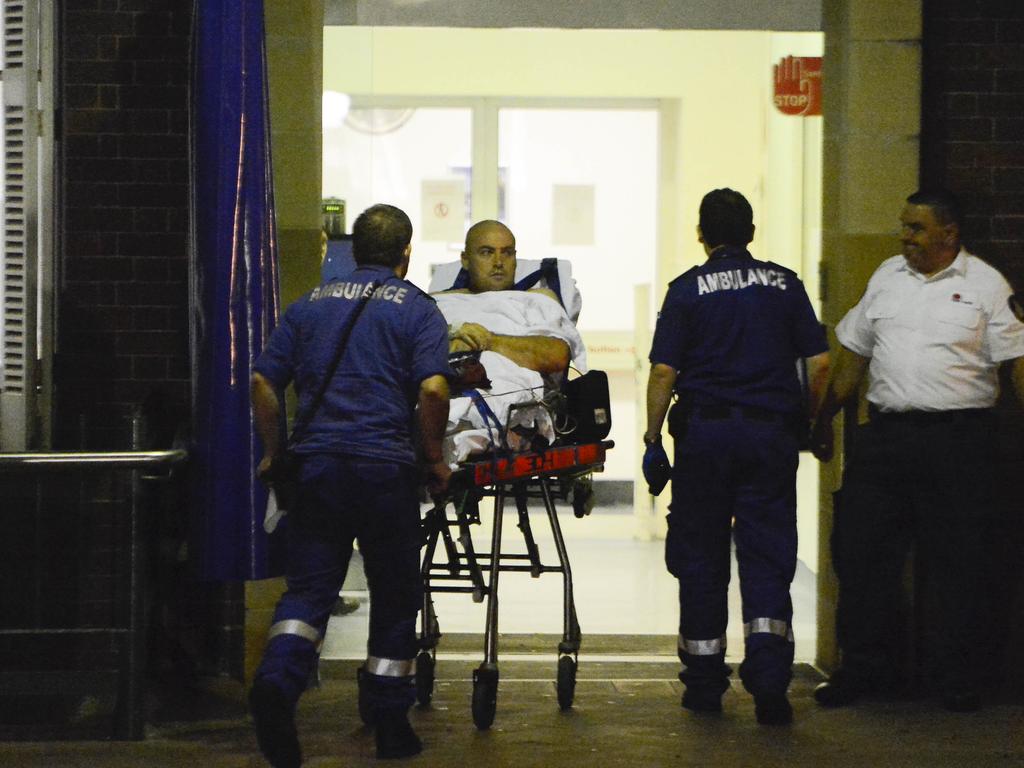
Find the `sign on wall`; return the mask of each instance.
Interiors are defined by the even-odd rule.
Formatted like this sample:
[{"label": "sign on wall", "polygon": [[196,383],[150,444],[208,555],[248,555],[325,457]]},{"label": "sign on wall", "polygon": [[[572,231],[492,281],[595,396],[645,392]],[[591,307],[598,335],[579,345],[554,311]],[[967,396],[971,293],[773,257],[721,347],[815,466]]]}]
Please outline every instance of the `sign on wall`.
[{"label": "sign on wall", "polygon": [[821,79],[822,57],[807,57],[785,56],[773,67],[774,81],[774,103],[777,109],[784,114],[795,116],[816,116],[822,114],[822,84]]},{"label": "sign on wall", "polygon": [[554,184],[552,198],[552,245],[591,246],[595,244],[595,185],[574,185]]},{"label": "sign on wall", "polygon": [[420,234],[421,240],[454,243],[462,242],[464,229],[466,189],[463,179],[424,179],[421,183],[421,216],[422,228]]}]

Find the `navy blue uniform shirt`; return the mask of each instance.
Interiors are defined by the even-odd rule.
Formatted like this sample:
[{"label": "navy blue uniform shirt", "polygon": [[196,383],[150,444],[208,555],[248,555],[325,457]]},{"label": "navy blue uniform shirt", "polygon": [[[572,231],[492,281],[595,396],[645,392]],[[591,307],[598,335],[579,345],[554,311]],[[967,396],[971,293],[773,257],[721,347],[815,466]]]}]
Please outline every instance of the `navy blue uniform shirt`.
[{"label": "navy blue uniform shirt", "polygon": [[696,404],[740,404],[782,413],[794,413],[802,407],[802,395],[796,369],[796,359],[811,357],[829,350],[824,329],[820,326],[804,288],[794,272],[779,265],[754,259],[743,247],[725,246],[714,252],[705,264],[688,271],[671,282],[657,322],[649,362],[668,365],[678,371],[674,390],[686,401]]},{"label": "navy blue uniform shirt", "polygon": [[314,417],[298,439],[295,449],[298,453],[332,452],[411,463],[416,461],[412,435],[412,419],[421,381],[433,375],[449,375],[447,324],[432,298],[411,283],[396,277],[390,268],[364,265],[339,280],[321,285],[290,306],[253,367],[281,392],[293,380],[298,394],[298,419],[306,413],[335,354],[340,335],[371,282],[379,286],[356,321],[332,381]]}]

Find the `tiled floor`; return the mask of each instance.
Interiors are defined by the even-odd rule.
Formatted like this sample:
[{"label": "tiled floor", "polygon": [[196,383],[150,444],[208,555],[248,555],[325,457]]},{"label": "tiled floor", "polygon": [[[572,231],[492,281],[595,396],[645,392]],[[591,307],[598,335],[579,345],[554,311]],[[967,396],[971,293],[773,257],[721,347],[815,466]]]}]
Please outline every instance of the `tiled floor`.
[{"label": "tiled floor", "polygon": [[[638,541],[632,538],[633,523],[628,507],[598,508],[591,516],[578,521],[567,509],[559,513],[571,564],[578,618],[585,641],[580,653],[586,653],[586,636],[610,634],[676,636],[678,629],[677,581],[665,569],[662,542]],[[499,582],[499,629],[502,634],[562,634],[562,583],[559,574],[543,574],[538,580],[522,573],[503,573]],[[354,560],[345,594],[362,599],[363,605],[352,614],[331,619],[322,655],[327,659],[356,659],[364,656],[369,610],[358,555]],[[800,562],[792,589],[797,661],[812,661],[815,647],[815,574]],[[467,594],[436,594],[435,607],[444,634],[483,633],[486,603],[474,603]],[[743,646],[739,591],[734,562],[730,592],[729,657],[738,659]],[[531,507],[531,521],[544,564],[555,561],[555,551],[541,503]],[[516,527],[514,508],[507,509],[503,531],[503,551],[522,551],[522,538]],[[474,527],[474,543],[479,550],[489,550],[490,526],[486,523]],[[446,650],[443,639],[439,651]]]}]

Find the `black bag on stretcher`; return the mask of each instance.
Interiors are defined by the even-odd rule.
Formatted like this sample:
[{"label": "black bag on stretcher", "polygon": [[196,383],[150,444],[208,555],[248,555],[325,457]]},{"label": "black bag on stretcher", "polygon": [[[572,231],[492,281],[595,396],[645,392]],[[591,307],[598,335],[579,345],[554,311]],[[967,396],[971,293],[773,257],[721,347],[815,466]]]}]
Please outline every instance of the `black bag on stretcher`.
[{"label": "black bag on stretcher", "polygon": [[574,379],[565,381],[562,386],[565,402],[567,421],[564,435],[570,442],[577,443],[599,442],[607,437],[611,428],[610,400],[607,373],[599,370],[592,370]]}]

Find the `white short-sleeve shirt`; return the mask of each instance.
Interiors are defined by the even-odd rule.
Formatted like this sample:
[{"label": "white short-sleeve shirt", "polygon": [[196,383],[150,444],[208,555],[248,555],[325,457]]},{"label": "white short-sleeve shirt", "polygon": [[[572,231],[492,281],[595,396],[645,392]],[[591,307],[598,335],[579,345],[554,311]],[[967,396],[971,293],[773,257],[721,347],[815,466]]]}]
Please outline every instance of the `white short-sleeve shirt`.
[{"label": "white short-sleeve shirt", "polygon": [[1008,306],[1012,291],[1004,276],[983,261],[961,249],[951,266],[928,278],[912,269],[901,254],[884,261],[872,276],[862,299],[846,314],[835,330],[841,345],[859,355],[870,358],[868,400],[883,411],[933,411],[993,407],[999,395],[998,364],[1004,361],[1024,356],[1024,325]]}]

